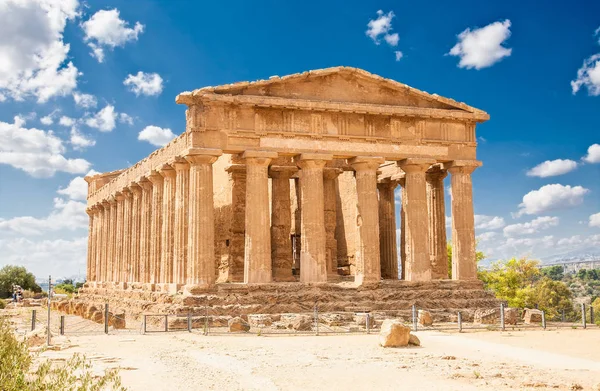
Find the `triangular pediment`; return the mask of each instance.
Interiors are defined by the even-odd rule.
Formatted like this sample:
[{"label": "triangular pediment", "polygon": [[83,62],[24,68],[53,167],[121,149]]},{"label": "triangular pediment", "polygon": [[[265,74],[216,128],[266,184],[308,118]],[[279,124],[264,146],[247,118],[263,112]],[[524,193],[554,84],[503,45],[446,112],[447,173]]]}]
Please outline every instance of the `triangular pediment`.
[{"label": "triangular pediment", "polygon": [[184,93],[179,96],[212,94],[250,97],[254,96],[329,102],[369,104],[376,105],[439,109],[478,114],[485,114],[484,112],[459,102],[433,94],[429,94],[401,83],[375,75],[360,69],[348,67],[336,67],[300,73],[282,77],[274,76],[266,80],[251,82],[242,82],[214,87],[206,87],[190,93]]}]

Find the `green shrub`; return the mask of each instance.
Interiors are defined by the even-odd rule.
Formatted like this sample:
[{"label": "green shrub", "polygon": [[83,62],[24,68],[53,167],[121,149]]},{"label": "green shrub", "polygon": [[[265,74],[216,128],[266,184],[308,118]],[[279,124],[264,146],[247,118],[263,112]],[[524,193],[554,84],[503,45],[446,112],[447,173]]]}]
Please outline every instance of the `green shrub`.
[{"label": "green shrub", "polygon": [[5,309],[7,304],[5,300],[1,299],[0,300],[0,309]]},{"label": "green shrub", "polygon": [[6,319],[0,317],[0,390],[5,391],[60,391],[125,390],[121,385],[121,381],[117,370],[106,371],[103,376],[97,376],[92,372],[90,363],[83,356],[76,354],[64,363],[54,364],[47,360],[40,363],[36,370],[32,370],[33,360],[29,353],[27,344],[18,340],[12,331],[11,327]]}]

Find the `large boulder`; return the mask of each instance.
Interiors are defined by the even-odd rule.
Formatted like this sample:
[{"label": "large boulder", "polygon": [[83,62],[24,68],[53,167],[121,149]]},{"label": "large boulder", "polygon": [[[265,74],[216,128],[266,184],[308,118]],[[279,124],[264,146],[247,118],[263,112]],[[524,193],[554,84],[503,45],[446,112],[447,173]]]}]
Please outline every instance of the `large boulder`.
[{"label": "large boulder", "polygon": [[410,337],[410,328],[402,324],[400,321],[392,319],[386,319],[383,323],[381,327],[380,334],[380,340],[379,342],[382,347],[404,347],[408,345]]},{"label": "large boulder", "polygon": [[504,318],[505,324],[512,325],[516,325],[518,320],[519,310],[516,308],[504,308]]},{"label": "large boulder", "polygon": [[531,309],[525,308],[524,313],[524,323],[526,324],[537,323],[541,323],[542,321],[542,311],[537,309]]},{"label": "large boulder", "polygon": [[229,331],[232,332],[247,332],[250,330],[250,326],[246,321],[239,317],[231,318],[228,322]]},{"label": "large boulder", "polygon": [[113,313],[111,312],[108,313],[108,322],[109,326],[113,326],[114,329],[125,329],[126,327],[125,312],[123,311]]},{"label": "large boulder", "polygon": [[433,320],[430,312],[425,310],[418,310],[418,323],[424,326],[432,326],[433,324]]}]

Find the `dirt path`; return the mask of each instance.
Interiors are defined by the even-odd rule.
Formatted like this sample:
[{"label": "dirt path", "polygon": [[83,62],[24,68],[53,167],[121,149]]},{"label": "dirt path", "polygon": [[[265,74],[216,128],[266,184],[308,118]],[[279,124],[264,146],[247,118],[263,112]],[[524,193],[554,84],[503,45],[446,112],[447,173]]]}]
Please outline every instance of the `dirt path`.
[{"label": "dirt path", "polygon": [[449,334],[434,332],[419,332],[423,347],[407,349],[382,349],[377,344],[377,335],[305,336],[206,336],[184,333],[119,336],[112,335],[69,337],[72,343],[78,346],[62,351],[47,351],[44,355],[53,358],[64,357],[78,351],[90,357],[98,371],[119,366],[124,384],[131,390],[264,390],[308,390],[353,389],[402,390],[407,389],[430,390],[463,390],[578,389],[575,383],[590,391],[600,382],[600,330],[561,330],[563,331],[491,332]]}]

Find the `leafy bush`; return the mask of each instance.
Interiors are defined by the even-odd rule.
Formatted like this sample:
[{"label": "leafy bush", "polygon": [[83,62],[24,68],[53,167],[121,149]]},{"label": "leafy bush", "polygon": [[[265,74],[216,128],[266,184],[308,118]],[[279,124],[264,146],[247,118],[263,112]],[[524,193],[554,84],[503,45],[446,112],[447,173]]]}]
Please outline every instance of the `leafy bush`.
[{"label": "leafy bush", "polygon": [[116,370],[106,371],[103,376],[96,376],[91,369],[91,365],[84,357],[77,354],[64,363],[54,364],[49,361],[44,361],[34,371],[32,367],[33,359],[29,354],[27,344],[16,339],[7,320],[0,317],[0,390],[5,391],[59,391],[126,390],[121,385],[121,380]]},{"label": "leafy bush", "polygon": [[2,299],[0,299],[0,309],[5,309],[7,304],[6,305],[6,301]]},{"label": "leafy bush", "polygon": [[6,298],[11,296],[13,292],[13,285],[19,285],[25,290],[30,290],[34,292],[42,292],[41,288],[35,281],[35,276],[31,273],[27,271],[25,267],[18,266],[6,265],[0,271],[0,298]]}]

